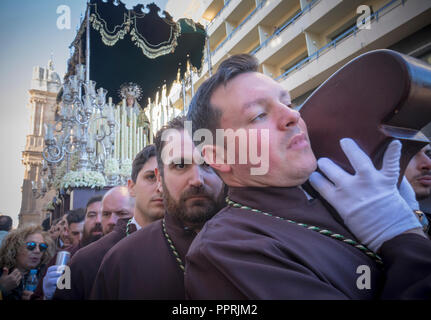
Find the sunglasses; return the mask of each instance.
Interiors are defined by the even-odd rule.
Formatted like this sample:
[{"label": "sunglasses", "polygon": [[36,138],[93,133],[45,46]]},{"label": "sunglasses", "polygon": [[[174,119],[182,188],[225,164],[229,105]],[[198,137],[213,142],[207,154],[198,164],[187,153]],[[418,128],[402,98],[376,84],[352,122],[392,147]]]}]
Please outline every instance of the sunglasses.
[{"label": "sunglasses", "polygon": [[[26,245],[27,250],[32,251],[36,248],[37,244],[36,242],[27,242]],[[48,247],[48,245],[44,243],[39,243],[39,250],[42,252],[46,251]]]}]

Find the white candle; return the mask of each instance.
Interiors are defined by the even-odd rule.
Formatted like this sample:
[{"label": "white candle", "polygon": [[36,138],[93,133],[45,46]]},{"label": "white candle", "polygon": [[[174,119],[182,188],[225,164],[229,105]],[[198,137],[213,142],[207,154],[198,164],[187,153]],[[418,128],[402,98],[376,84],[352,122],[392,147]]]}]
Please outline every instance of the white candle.
[{"label": "white candle", "polygon": [[141,145],[142,141],[142,136],[141,132],[142,128],[138,128],[138,151],[139,153],[142,149]]},{"label": "white candle", "polygon": [[128,154],[127,159],[130,159],[132,156],[132,152],[131,148],[132,144],[132,140],[131,136],[132,132],[132,113],[134,112],[130,109],[131,112],[130,113],[129,123],[128,130]]},{"label": "white candle", "polygon": [[119,157],[119,145],[120,131],[117,125],[117,124],[121,123],[119,121],[119,112],[118,114],[119,108],[115,108],[115,118],[116,124],[115,128],[116,132],[115,139],[115,158],[118,159]]},{"label": "white candle", "polygon": [[122,132],[121,137],[121,159],[124,159],[125,155],[125,132],[126,134],[125,125],[125,102],[123,99],[123,103],[121,109],[121,128]]},{"label": "white candle", "polygon": [[133,121],[132,138],[132,147],[133,145],[132,151],[132,155],[131,159],[135,159],[134,158],[137,153],[137,142],[136,138],[137,138],[136,134],[137,122],[137,117],[134,111],[133,114]]}]

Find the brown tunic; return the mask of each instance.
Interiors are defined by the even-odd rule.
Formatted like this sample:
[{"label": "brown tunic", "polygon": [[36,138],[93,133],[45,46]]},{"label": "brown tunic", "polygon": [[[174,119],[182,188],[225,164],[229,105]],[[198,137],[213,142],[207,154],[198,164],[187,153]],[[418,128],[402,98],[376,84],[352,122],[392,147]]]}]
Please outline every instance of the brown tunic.
[{"label": "brown tunic", "polygon": [[[121,241],[107,253],[101,265],[94,284],[91,299],[185,299],[183,274],[162,230],[162,221],[158,220],[129,236]],[[188,249],[195,236],[195,232],[185,229],[180,221],[172,215],[165,213],[166,229],[183,263]]]},{"label": "brown tunic", "polygon": [[[185,284],[187,297],[193,299],[365,299],[388,298],[422,298],[425,290],[430,295],[431,253],[431,242],[423,237],[411,234],[399,236],[385,243],[382,247],[381,253],[385,266],[385,271],[373,260],[353,246],[289,222],[248,210],[228,207],[221,211],[205,225],[192,244],[186,258]],[[295,187],[289,188],[229,188],[229,197],[234,201],[281,217],[332,231],[354,240],[355,238],[346,227],[336,221],[319,199],[309,201],[301,189]],[[357,272],[357,268],[363,265],[370,267],[371,289],[359,289],[357,285],[358,278],[363,275],[364,271]]]},{"label": "brown tunic", "polygon": [[96,241],[77,251],[70,262],[71,280],[71,289],[56,289],[53,299],[62,300],[85,300],[89,298],[94,280],[102,260],[104,256],[108,251],[111,248],[126,235],[126,226],[129,219],[119,219],[113,231]]}]

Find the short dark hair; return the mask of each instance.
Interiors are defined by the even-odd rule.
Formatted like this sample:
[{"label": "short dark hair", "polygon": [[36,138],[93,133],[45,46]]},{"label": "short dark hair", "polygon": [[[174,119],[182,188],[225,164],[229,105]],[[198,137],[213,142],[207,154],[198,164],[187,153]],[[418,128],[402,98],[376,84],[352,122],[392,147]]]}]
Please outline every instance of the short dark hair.
[{"label": "short dark hair", "polygon": [[83,221],[84,221],[86,212],[85,211],[83,208],[79,208],[74,210],[69,211],[67,216],[66,219],[69,226],[74,223],[79,223]]},{"label": "short dark hair", "polygon": [[10,231],[12,227],[12,224],[13,222],[11,217],[7,215],[0,215],[0,230],[3,231]]},{"label": "short dark hair", "polygon": [[179,131],[183,131],[184,129],[184,124],[187,119],[185,116],[177,116],[171,120],[158,131],[155,138],[155,143],[157,158],[158,170],[159,170],[162,177],[164,175],[162,156],[161,157],[162,150],[166,142],[162,140],[162,136],[165,131],[170,129],[174,129]]},{"label": "short dark hair", "polygon": [[152,157],[156,156],[156,148],[154,144],[150,144],[142,149],[135,157],[132,164],[132,169],[131,178],[134,183],[136,183],[137,177],[140,171],[147,161]]},{"label": "short dark hair", "polygon": [[50,222],[51,218],[49,216],[43,220],[41,225],[43,229],[43,231],[48,231],[50,228]]},{"label": "short dark hair", "polygon": [[192,121],[193,131],[204,128],[210,130],[214,135],[220,123],[221,113],[219,110],[210,104],[210,100],[213,93],[221,84],[226,85],[229,80],[231,80],[239,74],[251,72],[257,72],[258,68],[258,62],[256,58],[248,54],[238,54],[230,57],[221,63],[216,73],[202,83],[193,98],[190,104],[187,118]]},{"label": "short dark hair", "polygon": [[92,204],[96,202],[101,202],[103,197],[102,195],[97,195],[92,197],[88,200],[88,201],[86,205],[85,212],[86,213],[88,209],[88,207]]},{"label": "short dark hair", "polygon": [[51,225],[54,226],[61,220],[61,218],[57,218],[53,220]]}]

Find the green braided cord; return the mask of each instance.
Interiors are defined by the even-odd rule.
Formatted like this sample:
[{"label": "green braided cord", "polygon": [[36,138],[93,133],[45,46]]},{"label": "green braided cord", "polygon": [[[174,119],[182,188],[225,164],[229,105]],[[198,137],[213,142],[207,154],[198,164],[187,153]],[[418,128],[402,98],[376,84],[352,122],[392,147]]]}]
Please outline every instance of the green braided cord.
[{"label": "green braided cord", "polygon": [[168,233],[167,232],[165,223],[165,219],[163,217],[162,224],[163,232],[165,237],[168,242],[172,252],[179,266],[183,273],[185,270],[185,268],[181,259]]},{"label": "green braided cord", "polygon": [[352,246],[358,249],[365,254],[373,259],[379,264],[383,264],[382,258],[375,253],[363,245],[351,239],[346,238],[342,235],[334,233],[331,231],[314,226],[308,226],[307,224],[295,222],[295,221],[287,219],[256,209],[237,203],[226,197],[226,201],[228,205],[232,207],[259,213],[282,220],[288,222],[293,223],[297,225],[308,229],[309,230],[315,231],[323,235],[328,236],[334,239],[339,240]]},{"label": "green braided cord", "polygon": [[132,222],[133,217],[132,219],[131,217],[131,219],[129,219],[127,224],[126,227],[126,237],[130,235],[129,231],[129,227]]}]

